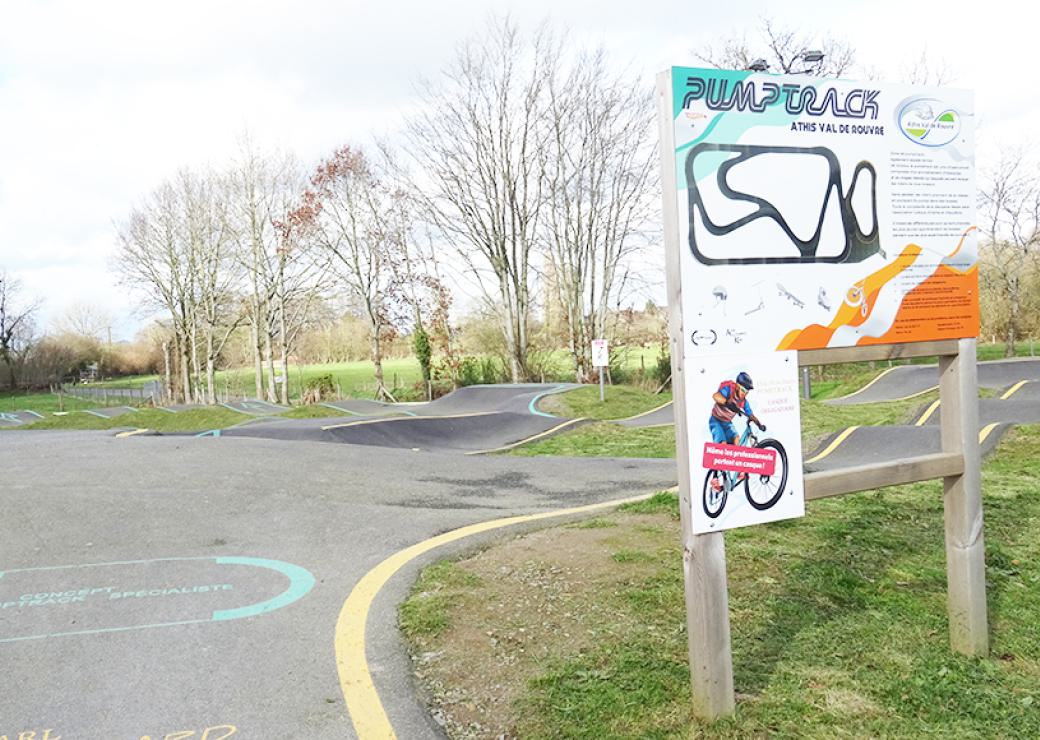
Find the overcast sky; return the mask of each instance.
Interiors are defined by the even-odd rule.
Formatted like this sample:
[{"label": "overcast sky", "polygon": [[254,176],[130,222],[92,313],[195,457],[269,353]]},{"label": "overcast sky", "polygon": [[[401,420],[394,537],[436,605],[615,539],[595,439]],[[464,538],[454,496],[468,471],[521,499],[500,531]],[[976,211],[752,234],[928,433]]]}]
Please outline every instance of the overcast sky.
[{"label": "overcast sky", "polygon": [[127,339],[142,323],[125,291],[116,286],[109,270],[115,245],[113,223],[123,219],[136,201],[181,166],[222,165],[234,154],[237,140],[246,129],[261,146],[293,150],[308,165],[343,143],[369,141],[373,135],[392,135],[412,103],[418,77],[437,75],[460,40],[479,32],[489,12],[509,13],[525,27],[545,18],[570,29],[576,43],[603,44],[615,59],[652,82],[652,73],[671,65],[696,64],[692,50],[723,36],[754,28],[760,15],[769,13],[784,26],[846,39],[857,50],[857,61],[899,82],[901,68],[924,52],[949,66],[954,85],[975,90],[980,145],[979,164],[984,167],[996,142],[1025,142],[1040,120],[1040,97],[1026,71],[1032,72],[1036,30],[1021,17],[1022,2],[995,0],[986,3],[830,2],[616,2],[609,0],[494,2],[366,2],[318,0],[172,3],[52,0],[0,1],[0,268],[21,279],[27,293],[44,298],[44,324],[78,301],[102,306],[115,315],[114,337]]}]

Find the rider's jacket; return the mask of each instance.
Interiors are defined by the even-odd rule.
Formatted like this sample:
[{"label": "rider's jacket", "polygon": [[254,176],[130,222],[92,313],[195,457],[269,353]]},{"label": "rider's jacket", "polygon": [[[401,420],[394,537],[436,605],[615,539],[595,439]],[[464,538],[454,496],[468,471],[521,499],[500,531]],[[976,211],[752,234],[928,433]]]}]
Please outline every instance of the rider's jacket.
[{"label": "rider's jacket", "polygon": [[[718,391],[724,398],[734,401],[748,417],[754,415],[746,398],[747,393],[745,389],[734,381],[725,381],[719,385]],[[736,413],[732,410],[721,404],[716,403],[712,408],[711,415],[715,418],[725,422],[731,422]]]}]

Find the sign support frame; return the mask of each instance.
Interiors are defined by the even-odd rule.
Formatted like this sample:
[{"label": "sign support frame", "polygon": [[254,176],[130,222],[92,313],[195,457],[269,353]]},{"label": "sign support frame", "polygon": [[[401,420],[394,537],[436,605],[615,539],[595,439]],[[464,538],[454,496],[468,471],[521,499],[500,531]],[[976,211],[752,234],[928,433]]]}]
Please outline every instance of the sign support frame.
[{"label": "sign support frame", "polygon": [[[939,356],[942,452],[845,469],[805,474],[804,481],[806,501],[888,486],[941,478],[944,482],[944,510],[950,640],[951,650],[976,657],[989,653],[985,575],[980,450],[978,439],[978,392],[975,338],[861,346],[798,351],[799,366],[909,357]],[[658,73],[656,89],[660,142],[665,253],[684,586],[693,709],[695,716],[710,721],[734,714],[735,706],[724,532],[692,533],[691,469],[684,375],[685,330],[683,326],[679,236],[673,227],[678,221],[671,77],[671,69]]]},{"label": "sign support frame", "polygon": [[[689,659],[694,713],[700,718],[711,719],[731,715],[735,710],[724,532],[693,534],[690,457],[684,379],[684,329],[682,323],[682,292],[678,235],[667,225],[664,233],[672,374],[681,533]],[[677,187],[674,161],[674,133],[671,124],[671,70],[666,70],[657,76],[657,96],[660,142],[664,224],[669,225],[677,222]]]}]

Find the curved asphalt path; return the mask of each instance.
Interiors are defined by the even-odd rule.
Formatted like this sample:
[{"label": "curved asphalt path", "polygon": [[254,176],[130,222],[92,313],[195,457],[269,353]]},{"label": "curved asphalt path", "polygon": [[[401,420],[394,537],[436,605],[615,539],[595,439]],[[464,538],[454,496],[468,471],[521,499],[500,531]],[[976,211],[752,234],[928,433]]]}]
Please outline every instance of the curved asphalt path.
[{"label": "curved asphalt path", "polygon": [[[921,394],[938,387],[938,364],[921,365],[896,365],[883,371],[872,381],[858,391],[841,398],[828,401],[835,405],[870,403],[905,399]],[[1005,388],[1022,380],[1040,380],[1040,359],[1021,358],[1017,359],[977,362],[979,387],[997,389]]]},{"label": "curved asphalt path", "polygon": [[[942,408],[938,400],[921,407],[915,415],[913,424],[876,427],[850,427],[827,438],[805,460],[805,468],[808,472],[840,468],[932,453],[941,451],[939,426]],[[979,386],[999,389],[998,397],[979,399],[979,441],[982,454],[986,455],[994,449],[1002,436],[1016,423],[1040,423],[1040,360],[1020,359],[978,363]],[[914,396],[934,388],[938,381],[937,365],[899,366],[884,372],[858,392],[831,402],[839,404],[891,401]]]},{"label": "curved asphalt path", "polygon": [[488,386],[478,385],[461,388],[441,398],[425,404],[381,404],[370,401],[338,401],[333,407],[354,414],[340,418],[298,419],[266,418],[222,431],[219,436],[256,437],[302,441],[331,442],[370,446],[404,448],[412,450],[478,453],[506,447],[555,431],[576,426],[581,420],[564,419],[538,410],[537,403],[544,396],[577,387],[572,384],[518,384]]},{"label": "curved asphalt path", "polygon": [[[0,735],[75,740],[128,740],[201,737],[207,728],[234,726],[236,738],[353,738],[337,672],[334,635],[342,603],[362,576],[393,553],[445,531],[506,516],[552,510],[649,493],[675,484],[675,468],[672,460],[461,457],[457,454],[243,437],[224,439],[159,436],[114,437],[110,432],[28,431],[0,434],[2,533],[0,552],[0,660],[5,680],[0,696]],[[400,739],[438,738],[442,734],[415,693],[409,660],[396,629],[396,611],[419,567],[446,554],[441,548],[409,564],[378,593],[367,621],[367,660],[384,706]],[[292,602],[232,619],[210,618],[278,595],[289,581],[279,573],[235,563],[244,558],[281,562],[313,576],[313,587]],[[58,603],[68,588],[91,592],[83,603]],[[224,729],[210,731],[209,740],[225,737]],[[461,542],[461,548],[480,545],[480,538]]]},{"label": "curved asphalt path", "polygon": [[[225,433],[229,440],[166,436],[113,437],[109,432],[29,432],[0,435],[0,455],[6,461],[0,503],[5,513],[0,569],[0,656],[7,680],[0,696],[0,735],[81,738],[200,737],[207,728],[233,726],[240,737],[350,738],[354,732],[341,697],[332,637],[343,601],[364,574],[391,554],[440,533],[475,522],[620,498],[674,485],[676,468],[671,460],[647,460],[484,457],[466,459],[444,452],[494,444],[483,425],[497,417],[514,434],[562,422],[535,409],[539,396],[568,386],[520,386],[509,388],[476,388],[428,405],[406,407],[414,418],[345,417],[348,426],[322,430],[336,420],[261,420]],[[368,619],[367,658],[375,683],[399,738],[437,737],[441,733],[415,694],[409,662],[396,628],[396,610],[418,568],[445,553],[440,549],[409,564],[378,593]],[[811,470],[938,450],[937,410],[922,409],[915,425],[856,430]],[[279,562],[313,576],[313,586],[292,601],[230,620],[213,619],[248,604],[265,604],[284,587],[279,575],[235,564],[243,559]],[[1040,405],[1040,379],[1008,386],[1003,397],[983,404],[983,418],[1026,420]],[[87,605],[50,603],[38,595],[86,584],[85,573],[100,594]],[[375,438],[396,429],[433,451],[421,455]],[[281,440],[247,433],[265,429],[300,429]],[[995,444],[1003,424],[984,430],[984,450]],[[204,586],[208,591],[152,597],[156,593]],[[642,416],[642,421],[665,423],[664,408]],[[135,595],[111,602],[111,589]],[[355,441],[338,447],[310,440]],[[454,433],[466,442],[445,442]]]}]

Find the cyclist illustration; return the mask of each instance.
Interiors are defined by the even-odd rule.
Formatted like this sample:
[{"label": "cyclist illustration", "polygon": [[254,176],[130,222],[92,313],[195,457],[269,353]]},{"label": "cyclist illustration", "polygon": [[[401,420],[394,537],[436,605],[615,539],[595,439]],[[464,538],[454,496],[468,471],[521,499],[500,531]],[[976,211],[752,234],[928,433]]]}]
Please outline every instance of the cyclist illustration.
[{"label": "cyclist illustration", "polygon": [[733,424],[734,415],[741,412],[764,431],[766,427],[754,415],[746,395],[754,388],[752,378],[744,371],[738,373],[735,381],[724,381],[712,396],[715,405],[712,409],[709,419],[709,428],[714,442],[734,444],[738,436]]},{"label": "cyclist illustration", "polygon": [[[767,428],[754,413],[747,399],[748,392],[755,388],[749,374],[741,370],[733,381],[723,381],[711,397],[714,402],[709,419],[709,427],[713,442],[773,450],[775,463],[773,470],[769,475],[741,472],[729,472],[722,470],[709,470],[705,479],[702,500],[703,509],[708,518],[715,519],[722,513],[730,491],[742,484],[747,500],[755,509],[765,510],[776,504],[784,493],[788,475],[788,465],[786,451],[779,441],[769,438],[760,440],[752,432],[752,425],[757,426],[763,433]],[[734,425],[734,418],[739,415],[748,420],[739,436]]]}]

